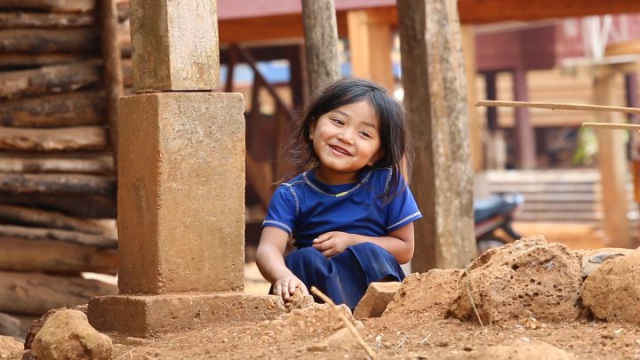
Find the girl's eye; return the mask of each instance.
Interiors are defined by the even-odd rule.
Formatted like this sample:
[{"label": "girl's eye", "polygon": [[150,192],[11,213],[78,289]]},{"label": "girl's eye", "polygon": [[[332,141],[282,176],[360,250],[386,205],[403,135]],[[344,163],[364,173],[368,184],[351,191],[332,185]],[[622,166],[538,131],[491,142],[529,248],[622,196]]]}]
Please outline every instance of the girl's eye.
[{"label": "girl's eye", "polygon": [[338,119],[334,119],[336,118],[330,120],[333,120],[331,121],[338,125],[344,125],[344,122],[342,120]]},{"label": "girl's eye", "polygon": [[370,133],[365,131],[361,131],[360,134],[365,137],[368,138],[372,138],[371,134]]}]

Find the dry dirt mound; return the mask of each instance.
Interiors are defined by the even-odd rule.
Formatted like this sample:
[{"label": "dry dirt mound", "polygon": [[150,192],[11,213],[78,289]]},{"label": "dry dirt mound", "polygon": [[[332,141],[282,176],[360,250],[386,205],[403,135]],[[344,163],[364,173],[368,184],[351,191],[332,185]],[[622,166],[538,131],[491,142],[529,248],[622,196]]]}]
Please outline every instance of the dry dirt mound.
[{"label": "dry dirt mound", "polygon": [[462,320],[473,320],[480,318],[484,324],[499,323],[530,318],[553,322],[576,320],[583,310],[580,300],[582,285],[582,269],[580,256],[573,252],[565,245],[556,243],[548,244],[542,236],[527,238],[487,252],[470,264],[460,283],[457,296],[450,306],[449,315]]},{"label": "dry dirt mound", "polygon": [[485,359],[498,360],[527,360],[534,359],[557,360],[575,360],[574,356],[552,345],[542,341],[532,341],[527,338],[523,338],[515,340],[509,340],[502,344],[491,346],[482,351],[463,354],[459,354],[445,358],[448,360],[481,360]]}]

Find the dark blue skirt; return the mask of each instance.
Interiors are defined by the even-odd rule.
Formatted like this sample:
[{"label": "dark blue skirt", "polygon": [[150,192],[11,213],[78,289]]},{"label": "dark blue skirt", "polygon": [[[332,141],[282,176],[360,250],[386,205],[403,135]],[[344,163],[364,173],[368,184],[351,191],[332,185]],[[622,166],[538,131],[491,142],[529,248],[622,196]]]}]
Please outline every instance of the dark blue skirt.
[{"label": "dark blue skirt", "polygon": [[372,243],[362,243],[347,248],[344,252],[327,259],[321,252],[312,247],[299,248],[285,257],[286,266],[310,289],[313,285],[328,296],[337,304],[346,304],[352,311],[363,296],[371,282],[383,281],[403,281],[405,274],[391,253],[379,246]]}]

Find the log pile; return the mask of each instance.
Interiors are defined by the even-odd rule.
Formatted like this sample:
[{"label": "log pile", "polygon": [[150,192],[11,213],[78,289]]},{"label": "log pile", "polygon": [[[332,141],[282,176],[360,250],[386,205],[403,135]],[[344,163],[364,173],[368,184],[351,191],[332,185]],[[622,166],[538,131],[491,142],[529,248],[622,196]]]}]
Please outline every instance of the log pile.
[{"label": "log pile", "polygon": [[[87,272],[115,275],[117,268],[117,240],[112,229],[104,226],[105,221],[115,225],[116,207],[116,177],[113,148],[115,132],[110,130],[110,115],[113,110],[113,94],[122,94],[123,88],[131,87],[131,69],[128,21],[128,2],[121,0],[5,0],[0,2],[0,335],[23,337],[25,320],[41,316],[50,309],[85,304],[90,297],[117,293],[117,286],[82,277]],[[108,13],[109,5],[115,10]],[[109,23],[104,18],[115,20]]]}]

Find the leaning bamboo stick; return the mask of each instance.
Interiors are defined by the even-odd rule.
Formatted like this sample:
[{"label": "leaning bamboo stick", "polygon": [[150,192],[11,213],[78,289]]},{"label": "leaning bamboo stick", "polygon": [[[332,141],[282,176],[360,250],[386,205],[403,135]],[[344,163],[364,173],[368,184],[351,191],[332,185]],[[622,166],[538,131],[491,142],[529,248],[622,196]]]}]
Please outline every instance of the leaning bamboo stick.
[{"label": "leaning bamboo stick", "polygon": [[639,130],[640,132],[640,125],[638,124],[615,123],[602,123],[588,122],[584,122],[583,124],[582,122],[582,127],[590,127],[604,129],[612,129],[633,130]]},{"label": "leaning bamboo stick", "polygon": [[498,107],[512,107],[516,108],[520,107],[529,108],[538,108],[556,110],[573,110],[596,111],[603,111],[618,112],[636,114],[640,114],[640,108],[635,108],[611,106],[580,104],[552,103],[531,102],[509,101],[501,101],[483,100],[477,102],[475,106]]}]

